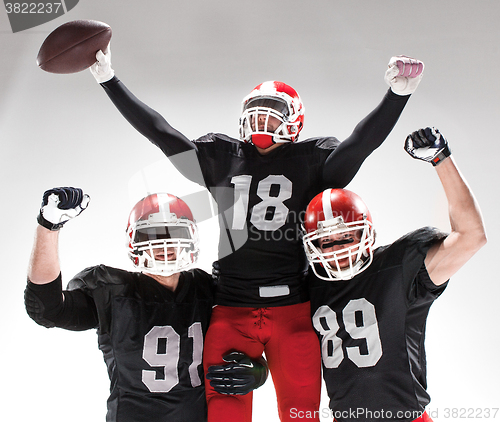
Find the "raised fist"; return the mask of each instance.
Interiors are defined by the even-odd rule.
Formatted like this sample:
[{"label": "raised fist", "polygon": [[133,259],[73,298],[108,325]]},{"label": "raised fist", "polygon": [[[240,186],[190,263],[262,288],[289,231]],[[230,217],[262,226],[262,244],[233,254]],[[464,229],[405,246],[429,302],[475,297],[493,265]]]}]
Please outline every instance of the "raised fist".
[{"label": "raised fist", "polygon": [[404,147],[408,154],[414,158],[429,162],[430,162],[435,166],[452,154],[451,153],[448,143],[439,130],[433,127],[427,127],[416,131],[409,135],[406,139]]},{"label": "raised fist", "polygon": [[395,56],[390,59],[387,70],[385,74],[385,80],[395,94],[403,96],[411,94],[415,91],[423,76],[424,67],[424,63],[419,60],[405,56]]},{"label": "raised fist", "polygon": [[48,190],[44,193],[40,211],[37,220],[39,224],[48,229],[54,231],[58,230],[68,221],[79,215],[83,210],[87,208],[90,199],[89,195],[83,193],[82,189],[69,187],[59,187]]}]

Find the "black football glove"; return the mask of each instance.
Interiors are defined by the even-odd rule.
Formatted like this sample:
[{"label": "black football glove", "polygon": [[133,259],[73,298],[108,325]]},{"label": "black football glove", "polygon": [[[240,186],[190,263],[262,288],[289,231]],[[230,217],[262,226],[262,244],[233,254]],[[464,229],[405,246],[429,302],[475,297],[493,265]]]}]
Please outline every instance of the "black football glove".
[{"label": "black football glove", "polygon": [[218,261],[214,261],[212,265],[212,278],[217,285],[220,275],[220,265]]},{"label": "black football glove", "polygon": [[262,357],[257,360],[253,360],[241,352],[233,352],[223,357],[223,361],[228,362],[226,365],[210,366],[207,373],[206,378],[210,381],[210,385],[219,393],[233,395],[244,395],[263,385],[267,378],[268,374],[268,368],[266,360]]},{"label": "black football glove", "polygon": [[66,187],[59,187],[48,190],[44,193],[40,211],[37,220],[40,225],[52,231],[57,231],[68,221],[79,215],[83,210],[87,208],[90,198],[87,194],[83,194],[82,190],[78,188]]},{"label": "black football glove", "polygon": [[451,151],[446,140],[439,130],[433,127],[428,127],[416,131],[409,135],[406,139],[404,148],[413,158],[425,161],[430,162],[435,166],[451,155]]}]

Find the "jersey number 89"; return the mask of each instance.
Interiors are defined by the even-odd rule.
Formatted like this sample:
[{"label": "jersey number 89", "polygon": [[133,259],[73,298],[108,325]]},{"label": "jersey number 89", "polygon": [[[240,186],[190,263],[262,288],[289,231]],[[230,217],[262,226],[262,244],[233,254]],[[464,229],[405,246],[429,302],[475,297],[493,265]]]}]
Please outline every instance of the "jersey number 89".
[{"label": "jersey number 89", "polygon": [[[359,367],[368,367],[376,365],[382,355],[382,347],[379,334],[378,324],[373,304],[363,298],[350,301],[345,307],[342,312],[342,317],[346,331],[352,339],[366,339],[367,354],[362,354],[358,346],[350,347],[345,347],[348,358]],[[313,322],[314,328],[321,334],[322,359],[326,368],[337,368],[344,359],[344,351],[342,345],[342,339],[337,336],[339,326],[336,313],[329,306],[325,305],[318,308],[313,317]]]}]

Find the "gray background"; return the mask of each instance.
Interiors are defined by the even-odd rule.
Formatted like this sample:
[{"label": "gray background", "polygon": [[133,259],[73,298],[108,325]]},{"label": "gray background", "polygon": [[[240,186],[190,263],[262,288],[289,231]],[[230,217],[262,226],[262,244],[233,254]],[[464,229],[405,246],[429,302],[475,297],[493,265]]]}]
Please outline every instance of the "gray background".
[{"label": "gray background", "polygon": [[[377,105],[387,89],[383,77],[389,57],[402,53],[425,61],[425,76],[386,143],[371,156],[348,188],[360,194],[371,209],[379,236],[378,245],[388,243],[412,229],[429,224],[448,230],[446,200],[432,166],[410,159],[401,147],[407,134],[423,126],[434,125],[449,139],[456,160],[480,202],[488,230],[489,242],[454,278],[430,313],[427,332],[428,382],[432,400],[429,409],[435,420],[453,419],[451,409],[490,409],[500,407],[498,353],[499,342],[498,277],[495,263],[498,259],[498,179],[497,145],[499,110],[499,4],[497,0],[304,1],[151,1],[134,2],[82,0],[72,11],[57,20],[13,35],[5,12],[0,11],[0,49],[2,56],[0,87],[0,117],[3,266],[1,308],[2,403],[0,418],[6,420],[71,421],[104,420],[108,381],[94,332],[76,333],[40,328],[25,315],[23,300],[26,270],[42,192],[54,186],[69,185],[81,187],[93,197],[88,211],[64,228],[61,238],[61,262],[65,281],[86,266],[102,263],[130,269],[124,250],[124,230],[130,207],[149,190],[164,190],[180,195],[201,190],[178,177],[158,150],[126,123],[88,71],[70,75],[52,75],[38,69],[34,60],[45,37],[60,24],[73,19],[93,19],[107,22],[113,29],[112,49],[114,70],[132,91],[192,139],[213,130],[236,136],[241,99],[258,83],[272,79],[283,80],[300,92],[307,111],[302,138],[325,135],[347,138],[358,121]],[[277,420],[274,389],[270,381],[255,394],[254,420]],[[207,270],[215,256],[217,224],[212,220],[200,224],[204,241],[201,266]],[[470,411],[463,411],[455,419],[464,419]],[[327,399],[323,395],[322,406],[326,413]]]}]

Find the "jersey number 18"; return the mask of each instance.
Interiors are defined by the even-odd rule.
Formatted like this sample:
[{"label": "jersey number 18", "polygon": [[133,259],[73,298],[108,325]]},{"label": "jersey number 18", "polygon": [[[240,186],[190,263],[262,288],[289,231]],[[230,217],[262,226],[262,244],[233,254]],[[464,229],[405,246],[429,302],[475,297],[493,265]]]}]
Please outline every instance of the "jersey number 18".
[{"label": "jersey number 18", "polygon": [[[262,200],[251,209],[250,222],[258,229],[264,231],[273,231],[278,229],[285,224],[289,210],[283,202],[292,197],[292,183],[289,179],[282,175],[269,175],[258,183],[256,195]],[[248,209],[250,189],[252,178],[250,175],[241,175],[232,177],[231,182],[235,185],[234,212],[232,230],[243,230],[245,226]],[[279,186],[279,190],[277,196],[271,196],[271,190],[273,186]],[[273,209],[274,213],[271,219],[266,218],[269,209]]]}]

